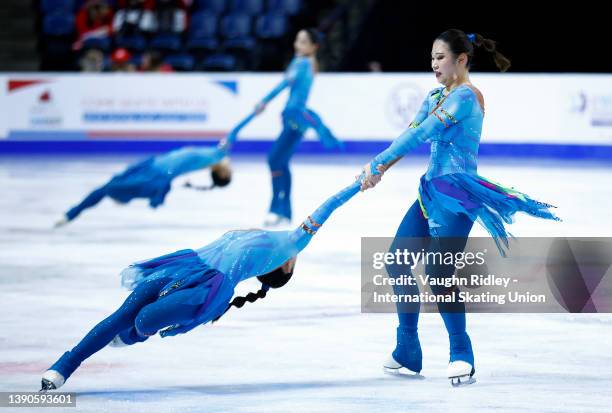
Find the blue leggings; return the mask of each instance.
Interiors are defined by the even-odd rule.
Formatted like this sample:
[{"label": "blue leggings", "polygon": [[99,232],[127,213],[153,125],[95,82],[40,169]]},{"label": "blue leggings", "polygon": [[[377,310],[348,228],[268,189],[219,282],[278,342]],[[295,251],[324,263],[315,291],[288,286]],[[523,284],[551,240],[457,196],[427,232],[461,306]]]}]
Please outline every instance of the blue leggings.
[{"label": "blue leggings", "polygon": [[[427,251],[435,251],[456,253],[462,251],[465,247],[469,233],[473,225],[473,221],[464,214],[454,215],[450,213],[444,217],[448,225],[435,228],[430,231],[427,219],[423,216],[418,199],[410,208],[403,219],[398,229],[390,250],[394,252],[397,248],[419,251],[423,248]],[[461,303],[439,303],[438,308],[450,336],[465,333],[466,329],[465,304]],[[397,304],[398,314],[401,329],[405,331],[416,331],[419,317],[419,303],[415,304]],[[425,273],[437,278],[444,278],[452,276],[455,270],[454,265],[426,265]],[[389,265],[387,269],[391,277],[411,274],[409,266],[397,265]],[[394,286],[394,294],[419,294],[419,286]],[[433,287],[431,291],[435,294],[442,294],[446,292],[443,287]],[[419,237],[420,239],[401,238],[403,237]]]},{"label": "blue leggings", "polygon": [[65,214],[69,221],[71,221],[81,214],[85,209],[90,208],[94,206],[100,202],[107,194],[107,190],[105,185],[93,191],[80,203],[76,206],[72,208]]},{"label": "blue leggings", "polygon": [[[136,198],[148,198],[151,208],[156,208],[163,203],[171,187],[171,180],[166,176],[149,176],[144,179],[127,175],[132,170],[128,169],[124,174],[113,178],[106,184],[94,190],[88,195],[76,206],[72,208],[66,213],[66,217],[71,221],[81,214],[83,211],[96,205],[105,197],[109,197],[120,203],[125,204]],[[136,165],[133,169],[140,165]]]},{"label": "blue leggings", "polygon": [[303,134],[299,129],[291,127],[288,122],[284,121],[283,130],[280,136],[275,142],[268,156],[268,162],[272,177],[272,185],[273,195],[270,207],[270,212],[275,213],[286,218],[291,219],[292,215],[290,198],[291,190],[291,173],[289,167],[289,162],[301,140]]},{"label": "blue leggings", "polygon": [[144,341],[162,328],[176,324],[187,324],[194,319],[200,306],[196,305],[187,305],[181,302],[183,294],[191,294],[189,289],[180,290],[159,299],[159,292],[170,282],[170,278],[162,278],[142,283],[132,292],[118,310],[95,326],[72,350],[67,352],[50,368],[59,372],[67,379],[78,367],[83,361],[104,347],[118,334],[126,344],[132,344]]}]

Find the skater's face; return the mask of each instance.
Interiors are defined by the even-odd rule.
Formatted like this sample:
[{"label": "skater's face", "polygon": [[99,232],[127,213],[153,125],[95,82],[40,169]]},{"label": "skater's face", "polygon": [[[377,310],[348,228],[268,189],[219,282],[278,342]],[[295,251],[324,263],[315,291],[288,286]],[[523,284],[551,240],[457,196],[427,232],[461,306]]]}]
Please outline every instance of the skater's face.
[{"label": "skater's face", "polygon": [[300,30],[297,35],[295,39],[294,44],[295,54],[299,56],[309,56],[314,55],[318,47],[316,43],[315,44],[306,30]]},{"label": "skater's face", "polygon": [[441,40],[436,40],[433,44],[431,55],[431,66],[438,82],[446,86],[450,86],[454,81],[463,76],[466,71],[467,54],[463,53],[458,56],[454,55],[449,48],[447,43]]}]

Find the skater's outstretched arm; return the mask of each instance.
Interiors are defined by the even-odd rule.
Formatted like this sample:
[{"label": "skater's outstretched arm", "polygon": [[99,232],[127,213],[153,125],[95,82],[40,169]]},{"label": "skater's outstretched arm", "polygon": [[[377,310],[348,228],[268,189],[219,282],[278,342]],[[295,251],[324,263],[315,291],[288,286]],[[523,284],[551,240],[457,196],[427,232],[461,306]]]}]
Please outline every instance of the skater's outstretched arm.
[{"label": "skater's outstretched arm", "polygon": [[[410,122],[409,128],[415,128],[419,125],[426,119],[428,115],[429,103],[428,98],[425,99],[415,117],[411,123]],[[401,156],[394,159],[388,163],[384,165],[378,165],[376,170],[382,174],[400,160],[404,156]],[[377,177],[370,177],[370,182],[374,184],[373,187],[380,179],[380,175]],[[364,166],[364,171],[370,167],[369,163]],[[363,185],[362,190],[366,188]]]},{"label": "skater's outstretched arm", "polygon": [[336,209],[343,205],[357,193],[359,192],[361,183],[360,178],[353,183],[330,197],[314,211],[311,215],[307,217],[299,227],[293,231],[292,238],[300,251],[305,248],[312,238],[312,237],[331,215]]},{"label": "skater's outstretched arm", "polygon": [[410,123],[409,128],[415,128],[420,124],[427,118],[429,110],[429,101],[427,97],[426,97],[423,102],[420,108],[412,122]]},{"label": "skater's outstretched arm", "polygon": [[476,95],[469,87],[463,87],[462,88],[452,91],[422,122],[409,128],[398,137],[388,148],[373,159],[365,169],[365,188],[373,186],[368,184],[371,175],[379,175],[389,168],[391,162],[396,160],[417,147],[431,137],[435,136],[444,130],[457,124],[471,114],[474,106],[478,104]]},{"label": "skater's outstretched arm", "polygon": [[293,61],[283,80],[267,95],[256,106],[255,113],[261,113],[265,108],[265,106],[287,87],[293,85],[296,80],[301,77],[306,75],[308,73],[310,65],[307,59],[303,58]]},{"label": "skater's outstretched arm", "polygon": [[371,171],[373,174],[377,173],[376,166],[381,164],[384,165],[414,149],[430,137],[436,135],[440,132],[459,123],[472,112],[475,103],[477,105],[477,99],[473,91],[468,88],[462,88],[454,91],[445,99],[419,124],[412,128],[409,128],[401,135],[384,151],[375,157],[371,164]]},{"label": "skater's outstretched arm", "polygon": [[230,150],[232,146],[238,138],[238,134],[250,121],[254,119],[257,114],[256,112],[252,112],[244,119],[240,123],[235,126],[225,138],[221,139],[217,147],[220,150],[224,151],[225,155]]}]

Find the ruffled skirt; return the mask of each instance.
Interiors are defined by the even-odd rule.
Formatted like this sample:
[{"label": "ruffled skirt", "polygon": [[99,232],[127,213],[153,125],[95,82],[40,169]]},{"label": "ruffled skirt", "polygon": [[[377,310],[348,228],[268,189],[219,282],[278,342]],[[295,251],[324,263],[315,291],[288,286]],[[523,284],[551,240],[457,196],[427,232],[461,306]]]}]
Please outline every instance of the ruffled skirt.
[{"label": "ruffled skirt", "polygon": [[162,288],[159,294],[160,299],[177,291],[188,291],[188,294],[180,294],[185,304],[200,306],[197,314],[191,322],[184,325],[176,325],[165,329],[160,334],[164,337],[186,332],[201,324],[212,320],[224,312],[234,292],[234,287],[229,278],[219,271],[206,264],[197,254],[194,250],[187,249],[133,264],[121,271],[122,285],[131,290],[135,289],[140,284],[151,280],[168,277],[170,281]]},{"label": "ruffled skirt", "polygon": [[494,239],[501,254],[505,256],[504,248],[508,248],[508,238],[513,236],[506,230],[505,225],[512,223],[514,214],[518,212],[523,212],[535,217],[560,221],[549,209],[556,208],[549,204],[534,200],[525,194],[510,188],[506,188],[479,175],[463,173],[455,173],[441,176],[428,180],[423,176],[420,181],[419,194],[419,200],[423,214],[428,219],[430,227],[442,226],[446,225],[444,218],[444,210],[457,214],[461,213],[465,214],[473,220],[481,223]]}]

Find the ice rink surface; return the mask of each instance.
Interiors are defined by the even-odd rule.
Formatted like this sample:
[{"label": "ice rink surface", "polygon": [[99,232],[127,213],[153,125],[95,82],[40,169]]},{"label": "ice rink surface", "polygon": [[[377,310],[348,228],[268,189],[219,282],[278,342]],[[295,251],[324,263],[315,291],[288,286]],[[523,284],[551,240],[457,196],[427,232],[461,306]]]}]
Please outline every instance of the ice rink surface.
[{"label": "ice rink surface", "polygon": [[[395,314],[361,314],[360,309],[360,236],[392,236],[417,193],[418,179],[425,169],[426,158],[406,158],[389,172],[376,189],[357,195],[334,214],[301,255],[292,281],[281,290],[271,291],[264,300],[229,312],[218,324],[202,326],[184,335],[162,339],[158,336],[129,348],[105,348],[85,362],[61,390],[78,393],[77,407],[65,411],[117,412],[126,411],[169,412],[326,412],[481,411],[596,412],[609,411],[612,404],[612,316],[603,314],[469,314],[467,326],[475,348],[477,384],[463,388],[453,389],[445,376],[448,357],[448,339],[439,314],[422,314],[419,328],[424,357],[423,380],[405,379],[382,374],[382,362],[395,346]],[[107,199],[64,228],[53,230],[52,225],[70,207],[127,165],[135,157],[1,157],[0,165],[0,391],[38,391],[42,372],[94,325],[117,308],[129,292],[120,288],[118,273],[130,263],[185,248],[199,248],[231,229],[260,227],[270,199],[270,182],[264,156],[234,158],[234,182],[225,189],[202,193],[182,188],[180,177],[161,208],[153,210],[141,199],[122,207]],[[612,166],[555,162],[482,160],[479,174],[557,206],[561,224],[520,215],[510,229],[516,236],[611,236]],[[293,163],[293,206],[296,225],[330,195],[350,183],[368,157],[296,157]],[[208,172],[188,177],[194,182],[208,183]],[[238,290],[239,294],[259,288],[253,281]],[[471,235],[487,235],[481,227],[475,226]]]}]

